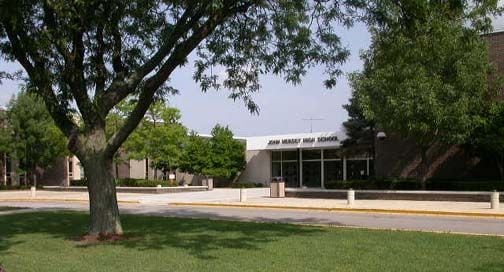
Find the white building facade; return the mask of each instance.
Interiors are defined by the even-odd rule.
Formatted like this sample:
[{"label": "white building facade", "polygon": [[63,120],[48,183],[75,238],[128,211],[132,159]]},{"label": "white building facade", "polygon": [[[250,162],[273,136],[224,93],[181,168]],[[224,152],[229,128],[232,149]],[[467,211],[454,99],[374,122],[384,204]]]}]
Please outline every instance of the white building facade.
[{"label": "white building facade", "polygon": [[283,177],[287,187],[300,187],[323,188],[329,183],[343,180],[364,179],[373,173],[373,159],[365,155],[358,155],[346,156],[341,147],[341,142],[346,137],[344,133],[332,132],[320,132],[318,133],[309,133],[251,137],[246,137],[246,168],[239,178],[239,182],[250,182],[267,184],[275,177]]}]

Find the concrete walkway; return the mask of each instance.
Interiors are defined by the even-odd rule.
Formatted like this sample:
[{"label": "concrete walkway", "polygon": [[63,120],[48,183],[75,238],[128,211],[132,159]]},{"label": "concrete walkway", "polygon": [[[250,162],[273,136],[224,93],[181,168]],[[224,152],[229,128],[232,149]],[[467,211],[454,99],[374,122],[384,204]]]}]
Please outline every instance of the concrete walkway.
[{"label": "concrete walkway", "polygon": [[[247,189],[247,202],[240,202],[240,189],[216,189],[212,191],[163,194],[118,193],[118,200],[120,204],[199,206],[238,207],[273,208],[316,210],[359,212],[404,213],[442,215],[475,216],[497,217],[504,218],[504,204],[498,209],[490,209],[490,204],[483,202],[464,202],[430,201],[382,200],[362,200],[356,199],[354,205],[350,207],[346,205],[346,200],[324,199],[284,198],[269,198],[269,188]],[[0,191],[0,202],[37,202],[88,202],[88,196],[87,192],[61,192],[38,190],[36,197],[32,198],[30,191]]]},{"label": "concrete walkway", "polygon": [[[270,209],[259,208],[221,207],[184,207],[173,205],[167,205],[119,204],[122,214],[128,214],[184,218],[200,218],[222,220],[263,222],[272,222],[319,225],[334,227],[352,227],[378,229],[412,230],[417,231],[487,235],[493,235],[504,236],[504,220],[495,218],[439,216],[398,214],[338,212],[306,210]],[[43,211],[73,210],[87,212],[89,208],[87,203],[81,202],[0,202],[0,206],[25,207],[29,209],[16,211],[12,213]]]}]

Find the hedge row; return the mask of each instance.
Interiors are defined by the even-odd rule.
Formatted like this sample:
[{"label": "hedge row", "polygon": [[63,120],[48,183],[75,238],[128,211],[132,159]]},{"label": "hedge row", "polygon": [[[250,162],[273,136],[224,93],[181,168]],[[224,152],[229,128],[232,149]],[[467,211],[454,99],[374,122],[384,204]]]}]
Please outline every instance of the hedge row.
[{"label": "hedge row", "polygon": [[262,183],[258,183],[244,182],[234,182],[236,183],[231,183],[231,188],[260,188],[264,186]]},{"label": "hedge row", "polygon": [[[116,186],[129,187],[156,187],[160,185],[164,187],[172,187],[179,186],[178,182],[174,181],[158,180],[154,180],[136,179],[129,178],[125,179],[115,179]],[[87,180],[83,179],[79,180],[72,180],[71,183],[72,186],[87,186]]]},{"label": "hedge row", "polygon": [[[26,185],[20,185],[16,186],[8,185],[6,186],[2,184],[1,186],[0,184],[0,190],[19,190],[30,189],[31,187],[30,185],[24,186]],[[36,187],[40,188],[40,186],[38,186]]]},{"label": "hedge row", "polygon": [[[420,190],[421,188],[420,182],[415,179],[392,178],[390,179],[358,180],[334,181],[325,182],[325,188],[330,189],[348,189],[352,188],[358,190]],[[495,190],[500,191],[504,191],[504,181],[486,180],[470,180],[466,181],[454,180],[429,180],[426,184],[426,189],[429,190],[458,191],[491,191]]]}]

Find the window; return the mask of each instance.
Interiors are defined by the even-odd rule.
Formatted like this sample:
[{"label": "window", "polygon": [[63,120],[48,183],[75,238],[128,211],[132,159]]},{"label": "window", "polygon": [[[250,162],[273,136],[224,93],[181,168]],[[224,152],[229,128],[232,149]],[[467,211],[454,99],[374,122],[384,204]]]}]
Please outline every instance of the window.
[{"label": "window", "polygon": [[68,159],[68,171],[69,177],[72,177],[73,175],[73,161],[71,157],[69,158]]},{"label": "window", "polygon": [[299,154],[297,150],[290,150],[288,151],[272,151],[271,155],[272,159],[271,170],[271,176],[276,177],[280,176],[284,177],[285,182],[287,187],[299,187],[299,163],[298,158]]},{"label": "window", "polygon": [[367,160],[348,159],[347,162],[347,180],[362,180],[367,179],[368,175],[367,170]]},{"label": "window", "polygon": [[321,150],[302,150],[303,154],[302,155],[303,161],[308,160],[321,160]]}]

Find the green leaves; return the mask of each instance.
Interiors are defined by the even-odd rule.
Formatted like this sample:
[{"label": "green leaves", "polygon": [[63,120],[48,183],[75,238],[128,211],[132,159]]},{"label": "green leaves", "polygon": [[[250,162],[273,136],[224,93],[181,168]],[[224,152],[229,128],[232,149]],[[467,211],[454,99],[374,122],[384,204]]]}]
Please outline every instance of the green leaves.
[{"label": "green leaves", "polygon": [[190,136],[186,146],[184,146],[184,150],[182,158],[181,170],[195,174],[232,179],[236,177],[245,167],[245,144],[233,138],[233,134],[229,128],[217,125],[212,129],[211,138],[205,138],[193,133]]},{"label": "green leaves", "polygon": [[380,13],[372,27],[373,39],[371,48],[363,57],[365,64],[364,72],[353,75],[351,79],[353,87],[360,101],[366,117],[376,121],[380,127],[400,133],[404,136],[414,137],[422,145],[428,144],[434,137],[451,143],[464,143],[470,134],[483,121],[480,115],[483,105],[484,97],[489,91],[487,78],[492,69],[489,63],[487,45],[476,30],[464,23],[464,10],[441,3],[437,4],[429,1],[417,1],[400,4],[390,1],[383,1],[389,9]]},{"label": "green leaves", "polygon": [[55,159],[68,153],[66,146],[66,140],[62,133],[55,125],[48,113],[42,101],[35,95],[24,92],[20,92],[18,96],[12,99],[7,109],[6,119],[2,118],[3,126],[0,131],[0,148],[3,152],[7,152],[20,161],[20,168],[25,171],[32,171],[37,167],[46,167],[51,165]]},{"label": "green leaves", "polygon": [[162,101],[158,101],[151,105],[147,114],[137,129],[130,135],[129,139],[125,142],[124,147],[130,158],[139,160],[147,158],[151,161],[153,168],[162,170],[163,172],[175,170],[179,167],[180,159],[182,155],[183,147],[187,140],[187,130],[180,122],[181,115],[179,110],[174,108],[169,107]]}]

